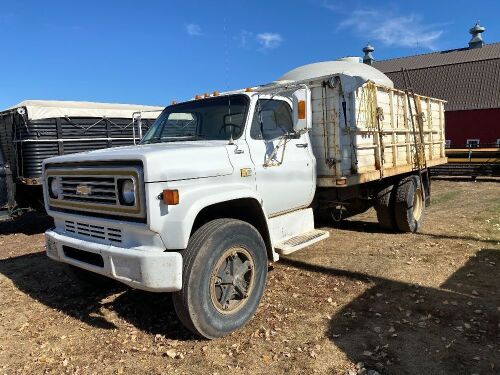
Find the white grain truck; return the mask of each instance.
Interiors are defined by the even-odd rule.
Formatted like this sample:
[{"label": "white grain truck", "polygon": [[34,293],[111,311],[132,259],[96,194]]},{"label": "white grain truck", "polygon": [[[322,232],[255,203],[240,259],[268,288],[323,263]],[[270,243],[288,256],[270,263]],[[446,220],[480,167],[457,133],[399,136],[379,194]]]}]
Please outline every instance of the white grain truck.
[{"label": "white grain truck", "polygon": [[207,338],[220,337],[241,327],[252,317],[262,296],[266,282],[268,262],[327,238],[329,232],[314,228],[314,215],[325,213],[338,220],[375,206],[382,228],[414,233],[420,228],[430,193],[430,183],[425,168],[446,162],[444,151],[444,113],[442,100],[413,95],[394,89],[391,81],[375,68],[349,60],[311,64],[293,70],[271,84],[223,93],[206,94],[189,101],[168,106],[146,134],[140,145],[56,157],[43,162],[46,211],[54,218],[55,227],[46,232],[46,251],[50,258],[67,264],[89,278],[98,274],[120,281],[134,288],[157,292],[173,292],[174,305],[179,318],[188,329]]}]

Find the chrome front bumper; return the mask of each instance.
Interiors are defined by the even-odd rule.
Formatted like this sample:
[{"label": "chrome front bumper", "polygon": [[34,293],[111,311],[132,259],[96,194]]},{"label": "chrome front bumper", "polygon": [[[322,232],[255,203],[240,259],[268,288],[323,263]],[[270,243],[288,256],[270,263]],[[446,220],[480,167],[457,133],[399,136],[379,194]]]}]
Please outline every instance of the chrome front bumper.
[{"label": "chrome front bumper", "polygon": [[182,287],[182,255],[178,252],[151,251],[140,249],[119,247],[111,245],[106,245],[75,238],[58,233],[53,230],[46,231],[46,252],[51,259],[70,264],[89,271],[104,275],[138,289],[155,292],[168,292],[179,291]]}]

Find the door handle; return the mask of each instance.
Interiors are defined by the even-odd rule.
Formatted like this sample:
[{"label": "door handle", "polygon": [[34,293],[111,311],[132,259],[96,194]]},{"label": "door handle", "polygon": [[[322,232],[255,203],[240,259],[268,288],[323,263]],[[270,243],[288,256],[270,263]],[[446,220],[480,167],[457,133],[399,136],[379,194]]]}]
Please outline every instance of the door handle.
[{"label": "door handle", "polygon": [[295,145],[297,146],[296,147],[302,148],[306,148],[308,147],[308,143],[299,143]]}]

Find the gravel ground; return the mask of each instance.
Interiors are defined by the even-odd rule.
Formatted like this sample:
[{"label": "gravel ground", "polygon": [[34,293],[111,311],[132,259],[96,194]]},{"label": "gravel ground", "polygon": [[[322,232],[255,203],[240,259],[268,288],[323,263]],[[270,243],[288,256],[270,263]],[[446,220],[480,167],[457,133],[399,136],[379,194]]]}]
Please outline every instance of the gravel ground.
[{"label": "gravel ground", "polygon": [[373,210],[345,222],[338,228],[325,227],[331,234],[329,239],[297,252],[273,265],[264,297],[256,315],[246,327],[223,339],[208,341],[194,337],[182,327],[176,317],[168,294],[151,294],[116,285],[93,290],[83,287],[68,273],[63,265],[51,261],[43,254],[43,232],[51,222],[41,215],[29,214],[13,222],[0,222],[0,374],[48,373],[53,374],[267,374],[272,373],[311,374],[494,374],[500,372],[500,186],[498,182],[434,181],[433,186],[433,205],[428,209],[422,234],[397,234],[384,232],[378,228]]}]

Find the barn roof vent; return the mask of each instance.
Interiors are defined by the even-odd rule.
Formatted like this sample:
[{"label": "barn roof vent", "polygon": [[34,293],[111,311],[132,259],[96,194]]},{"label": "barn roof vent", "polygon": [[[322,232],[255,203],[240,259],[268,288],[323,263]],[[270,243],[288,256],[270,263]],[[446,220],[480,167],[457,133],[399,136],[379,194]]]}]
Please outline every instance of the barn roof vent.
[{"label": "barn roof vent", "polygon": [[475,48],[481,48],[485,44],[481,34],[485,31],[484,27],[480,25],[479,20],[469,31],[472,36],[472,37],[468,44],[470,49]]},{"label": "barn roof vent", "polygon": [[368,65],[372,65],[374,61],[374,59],[372,53],[375,50],[373,46],[372,47],[370,43],[366,43],[368,44],[361,50],[363,51],[365,55],[363,57],[363,63],[367,64]]}]

